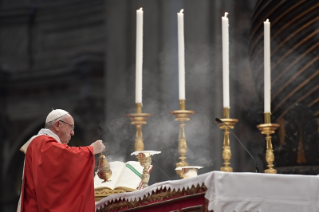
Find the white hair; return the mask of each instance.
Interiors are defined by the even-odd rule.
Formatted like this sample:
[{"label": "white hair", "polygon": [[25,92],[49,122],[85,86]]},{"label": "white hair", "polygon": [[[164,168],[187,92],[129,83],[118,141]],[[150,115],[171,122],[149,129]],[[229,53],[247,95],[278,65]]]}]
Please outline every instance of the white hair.
[{"label": "white hair", "polygon": [[52,129],[55,123],[60,120],[64,119],[65,116],[69,114],[66,114],[62,116],[49,122],[45,123],[45,128],[48,129]]}]

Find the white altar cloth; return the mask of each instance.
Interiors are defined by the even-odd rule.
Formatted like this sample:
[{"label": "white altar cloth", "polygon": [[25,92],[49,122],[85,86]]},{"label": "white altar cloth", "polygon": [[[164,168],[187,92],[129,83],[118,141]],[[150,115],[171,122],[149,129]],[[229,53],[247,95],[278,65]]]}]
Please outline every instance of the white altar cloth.
[{"label": "white altar cloth", "polygon": [[204,197],[209,200],[209,204],[208,209],[217,212],[300,212],[319,212],[319,176],[295,175],[269,174],[259,173],[238,173],[212,172],[206,179],[205,184],[208,189]]},{"label": "white altar cloth", "polygon": [[209,202],[208,209],[217,212],[319,212],[319,176],[295,175],[270,174],[258,173],[231,173],[214,171],[191,178],[179,180],[162,182],[154,184],[142,190],[126,193],[115,194],[104,198],[96,203],[96,210],[116,200],[133,200],[146,197],[152,194],[152,192],[162,188],[178,189],[189,188],[193,186],[201,185],[204,183],[207,188],[205,197]]}]

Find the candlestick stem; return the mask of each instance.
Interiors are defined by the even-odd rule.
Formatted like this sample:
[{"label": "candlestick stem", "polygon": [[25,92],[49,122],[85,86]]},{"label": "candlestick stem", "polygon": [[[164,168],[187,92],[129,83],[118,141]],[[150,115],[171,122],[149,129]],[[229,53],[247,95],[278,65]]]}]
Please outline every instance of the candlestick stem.
[{"label": "candlestick stem", "polygon": [[265,170],[265,173],[269,173],[276,174],[277,172],[277,170],[272,167],[274,167],[273,162],[275,161],[275,157],[273,152],[272,139],[271,134],[274,134],[276,129],[280,126],[279,124],[271,123],[271,116],[269,112],[265,112],[267,113],[264,113],[264,124],[257,125],[257,127],[261,132],[263,134],[267,136],[265,136],[266,140],[266,160],[268,169]]},{"label": "candlestick stem", "polygon": [[275,156],[274,158],[272,143],[270,134],[267,134],[266,137],[266,160],[268,164],[268,169],[265,170],[265,173],[277,173],[277,172],[274,168],[273,170],[274,165],[273,164],[274,160]]},{"label": "candlestick stem", "polygon": [[[179,167],[188,166],[188,164],[186,161],[186,155],[185,157],[187,150],[187,143],[185,135],[185,122],[190,120],[189,116],[195,113],[194,111],[185,110],[185,100],[180,100],[179,102],[180,110],[176,110],[169,113],[173,115],[174,115],[176,121],[180,121],[179,135],[178,142],[178,150],[180,154],[180,162],[176,163],[176,168]],[[182,178],[183,178],[183,174],[181,170],[176,170],[177,174]]]},{"label": "candlestick stem", "polygon": [[224,166],[220,168],[221,171],[228,172],[233,172],[233,170],[231,166],[230,165],[231,154],[231,150],[229,138],[229,129],[230,128],[233,129],[235,124],[238,122],[238,119],[233,119],[229,118],[229,108],[225,106],[223,111],[224,113],[224,117],[225,118],[221,119],[225,124],[229,126],[230,127],[228,129],[228,127],[221,123],[219,123],[220,127],[220,129],[223,129],[224,131],[223,149],[222,156],[224,160]]},{"label": "candlestick stem", "polygon": [[142,125],[136,124],[136,130],[137,128],[136,135],[135,146],[134,144],[135,151],[143,151],[144,149],[143,137],[142,130]]},{"label": "candlestick stem", "polygon": [[[132,114],[128,114],[125,116],[129,118],[133,121],[130,123],[136,126],[136,133],[135,146],[134,144],[135,151],[142,151],[144,150],[144,146],[142,130],[142,125],[147,124],[146,119],[152,115],[147,113],[142,113],[142,105],[141,103],[137,103],[135,104],[136,108],[136,113]],[[137,156],[138,160],[140,159]]]},{"label": "candlestick stem", "polygon": [[179,157],[181,161],[180,164],[184,166],[186,166],[189,164],[184,160],[186,160],[185,153],[186,155],[187,149],[187,144],[185,134],[185,125],[184,121],[180,121],[179,139],[178,150],[180,154],[180,157]]},{"label": "candlestick stem", "polygon": [[231,153],[229,138],[229,130],[226,126],[224,133],[223,149],[222,156],[224,160],[224,167],[221,167],[221,171],[230,172],[234,171],[233,170],[232,167],[228,166],[230,165]]}]

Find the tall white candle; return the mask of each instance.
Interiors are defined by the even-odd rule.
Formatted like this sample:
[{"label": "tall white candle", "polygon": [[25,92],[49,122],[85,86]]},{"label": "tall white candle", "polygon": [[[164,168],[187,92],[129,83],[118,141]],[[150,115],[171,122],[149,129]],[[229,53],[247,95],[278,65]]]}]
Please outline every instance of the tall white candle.
[{"label": "tall white candle", "polygon": [[270,48],[270,23],[268,19],[264,22],[264,110],[265,114],[266,112],[270,113],[271,111],[271,69]]},{"label": "tall white candle", "polygon": [[136,75],[135,94],[136,94],[135,99],[135,103],[142,103],[142,75],[143,55],[143,10],[141,7],[140,9],[136,11]]},{"label": "tall white candle", "polygon": [[184,17],[183,10],[184,12],[183,8],[178,14],[177,12],[178,22],[178,52],[179,60],[178,58],[179,70],[179,99],[181,100],[185,100],[185,59],[184,40]]},{"label": "tall white candle", "polygon": [[224,17],[222,17],[222,43],[223,63],[223,107],[230,108],[229,86],[229,24],[227,16],[228,14],[226,11]]}]

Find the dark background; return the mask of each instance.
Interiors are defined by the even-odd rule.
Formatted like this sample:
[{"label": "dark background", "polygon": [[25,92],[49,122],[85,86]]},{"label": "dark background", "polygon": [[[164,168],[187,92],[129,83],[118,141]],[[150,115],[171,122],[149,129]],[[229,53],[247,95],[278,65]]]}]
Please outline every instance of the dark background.
[{"label": "dark background", "polygon": [[[69,111],[75,120],[75,135],[70,142],[70,146],[88,145],[100,138],[105,142],[109,161],[119,160],[123,161],[136,160],[129,154],[134,151],[135,128],[124,115],[135,112],[135,56],[136,10],[143,6],[144,12],[143,112],[152,114],[143,127],[145,149],[158,150],[163,152],[153,158],[172,179],[179,179],[174,169],[178,159],[178,136],[179,124],[168,112],[179,109],[178,94],[177,14],[183,7],[185,28],[186,108],[196,112],[186,124],[186,134],[188,149],[186,156],[188,164],[204,166],[200,174],[220,169],[223,163],[222,154],[223,132],[213,120],[217,117],[222,118],[222,81],[221,18],[225,12],[229,12],[230,54],[230,117],[240,119],[233,130],[255,157],[262,172],[265,168],[265,138],[255,126],[263,122],[263,23],[268,17],[271,23],[272,75],[272,122],[282,125],[273,137],[274,150],[276,159],[275,166],[279,173],[310,174],[319,174],[319,85],[319,18],[319,1],[235,0],[96,0],[0,0],[0,96],[1,198],[1,211],[15,211],[19,195],[24,155],[18,149],[43,127],[45,118],[51,110],[60,108]],[[232,154],[231,165],[235,172],[254,172],[254,162],[230,134]],[[151,175],[150,184],[168,179],[155,166]]]}]

